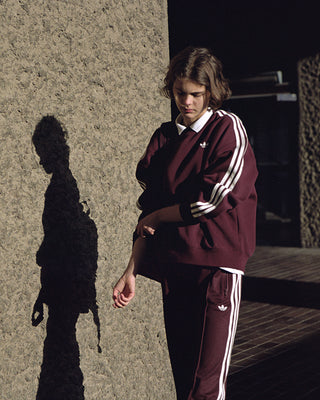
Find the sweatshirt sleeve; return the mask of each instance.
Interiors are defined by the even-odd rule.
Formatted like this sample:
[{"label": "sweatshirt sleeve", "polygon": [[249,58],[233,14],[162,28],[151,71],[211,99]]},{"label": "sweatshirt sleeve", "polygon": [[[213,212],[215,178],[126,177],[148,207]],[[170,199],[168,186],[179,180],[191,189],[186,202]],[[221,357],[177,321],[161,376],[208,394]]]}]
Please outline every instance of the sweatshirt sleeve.
[{"label": "sweatshirt sleeve", "polygon": [[206,167],[203,172],[199,175],[195,186],[197,189],[192,195],[192,201],[186,201],[180,204],[180,213],[185,222],[190,223],[195,223],[210,218],[214,218],[221,213],[235,208],[239,204],[255,194],[254,184],[257,177],[257,171],[255,159],[253,152],[249,143],[245,129],[240,119],[233,114],[227,113],[222,111],[218,111],[222,118],[222,122],[214,135],[219,138],[218,142],[212,152]]},{"label": "sweatshirt sleeve", "polygon": [[136,177],[139,183],[143,190],[145,190],[151,181],[152,177],[152,173],[151,169],[153,157],[157,154],[160,146],[161,136],[160,129],[157,129],[152,136],[146,149],[141,159],[139,160],[136,171]]},{"label": "sweatshirt sleeve", "polygon": [[162,150],[167,142],[168,138],[163,132],[163,126],[169,123],[164,123],[160,128],[155,131],[151,138],[143,156],[138,163],[136,170],[136,177],[143,191],[137,202],[137,207],[141,210],[150,210],[158,208],[159,204],[155,200],[157,198],[160,202],[161,192],[157,193],[160,189],[157,184],[157,183],[161,181],[161,177],[163,166],[163,159],[164,155]]}]

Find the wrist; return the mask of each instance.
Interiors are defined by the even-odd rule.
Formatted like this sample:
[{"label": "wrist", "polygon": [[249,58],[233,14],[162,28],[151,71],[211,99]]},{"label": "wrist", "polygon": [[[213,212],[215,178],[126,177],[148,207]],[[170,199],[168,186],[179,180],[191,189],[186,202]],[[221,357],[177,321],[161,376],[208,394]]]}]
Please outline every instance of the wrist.
[{"label": "wrist", "polygon": [[159,209],[159,210],[154,211],[154,217],[155,225],[157,226],[162,223],[165,222],[166,222],[164,216],[164,214],[163,209]]},{"label": "wrist", "polygon": [[135,257],[131,256],[126,269],[124,273],[124,275],[128,276],[129,275],[133,275],[135,270],[135,265],[134,258]]},{"label": "wrist", "polygon": [[154,215],[156,222],[157,220],[157,224],[167,223],[171,223],[182,222],[183,220],[180,213],[180,206],[178,203],[177,205],[169,206],[158,210],[154,212]]}]

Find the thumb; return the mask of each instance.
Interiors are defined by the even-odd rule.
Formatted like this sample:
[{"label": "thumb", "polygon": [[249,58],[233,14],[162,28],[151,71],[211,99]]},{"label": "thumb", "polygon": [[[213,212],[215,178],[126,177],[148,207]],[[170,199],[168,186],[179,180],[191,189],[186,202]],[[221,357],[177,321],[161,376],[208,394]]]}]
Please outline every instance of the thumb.
[{"label": "thumb", "polygon": [[113,292],[113,300],[115,300],[123,290],[124,288],[124,282],[122,278],[121,277],[115,286],[114,285]]}]

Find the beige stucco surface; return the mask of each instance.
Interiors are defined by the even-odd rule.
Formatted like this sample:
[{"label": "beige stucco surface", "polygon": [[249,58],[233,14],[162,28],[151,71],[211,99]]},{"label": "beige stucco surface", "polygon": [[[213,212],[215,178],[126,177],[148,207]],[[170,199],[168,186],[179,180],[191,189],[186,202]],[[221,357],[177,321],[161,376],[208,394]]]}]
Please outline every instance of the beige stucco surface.
[{"label": "beige stucco surface", "polygon": [[299,141],[300,198],[301,218],[301,243],[303,247],[320,247],[320,189],[319,185],[320,179],[320,142],[319,138],[320,130],[320,87],[319,83],[320,77],[320,53],[301,60],[298,64],[299,97],[300,105],[300,118]]},{"label": "beige stucco surface", "polygon": [[[45,399],[128,400],[175,399],[162,318],[160,286],[139,276],[136,298],[126,310],[113,310],[111,297],[112,287],[125,266],[130,252],[131,238],[138,212],[135,203],[140,191],[134,177],[135,166],[150,136],[159,123],[170,118],[170,103],[158,91],[168,60],[167,4],[165,0],[70,0],[66,1],[32,0],[0,0],[0,11],[0,214],[0,400],[29,400],[36,399],[42,363],[48,313],[46,307],[44,320],[37,328],[31,325],[32,308],[40,288],[40,269],[36,262],[36,255],[43,238],[42,215],[44,208],[44,195],[51,178],[40,165],[31,138],[38,122],[46,115],[52,115],[63,125],[69,136],[70,168],[80,193],[80,201],[86,201],[98,232],[98,265],[96,286],[101,326],[101,354],[97,350],[97,332],[90,313],[80,315],[76,327],[76,339],[80,353],[80,368],[83,375],[84,398],[77,394],[77,388],[69,385],[63,396],[63,388],[57,388],[57,394],[48,393]],[[46,379],[52,379],[56,386],[64,385],[53,377],[55,370]]]}]

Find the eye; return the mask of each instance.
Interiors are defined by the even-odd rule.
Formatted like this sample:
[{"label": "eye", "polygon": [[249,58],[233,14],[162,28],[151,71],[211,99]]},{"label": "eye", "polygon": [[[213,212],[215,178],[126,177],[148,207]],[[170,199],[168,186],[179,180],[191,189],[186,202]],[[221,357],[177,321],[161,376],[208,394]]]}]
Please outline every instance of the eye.
[{"label": "eye", "polygon": [[204,95],[204,93],[200,93],[202,92],[198,93],[193,93],[193,96],[196,97],[200,97]]}]

